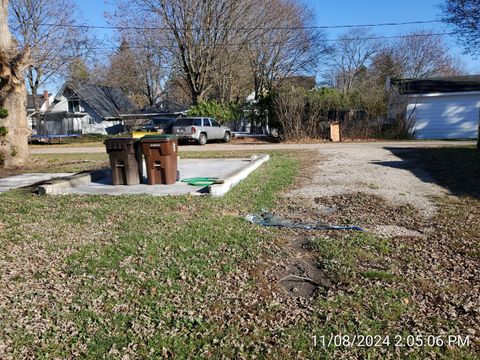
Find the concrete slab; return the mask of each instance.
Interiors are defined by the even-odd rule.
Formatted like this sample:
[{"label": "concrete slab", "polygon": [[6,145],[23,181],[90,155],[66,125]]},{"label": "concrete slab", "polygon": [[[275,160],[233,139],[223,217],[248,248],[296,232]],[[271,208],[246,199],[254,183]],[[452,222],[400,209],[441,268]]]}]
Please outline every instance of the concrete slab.
[{"label": "concrete slab", "polygon": [[73,175],[73,173],[30,173],[28,174],[23,174],[5,178],[0,179],[0,193],[5,192],[12,189],[15,189],[31,185],[40,182],[50,180],[55,178],[59,178]]},{"label": "concrete slab", "polygon": [[[208,188],[199,186],[191,186],[181,182],[170,185],[148,185],[144,184],[128,186],[112,186],[111,177],[109,177],[87,183],[75,184],[72,186],[55,190],[54,194],[88,194],[93,195],[97,194],[104,195],[148,194],[157,196],[168,195],[183,195],[193,193],[200,194],[208,192]],[[181,179],[196,177],[216,177],[220,179],[226,179],[237,173],[246,167],[249,167],[252,163],[251,159],[242,159],[230,158],[228,159],[180,159],[178,166],[180,173]]]}]

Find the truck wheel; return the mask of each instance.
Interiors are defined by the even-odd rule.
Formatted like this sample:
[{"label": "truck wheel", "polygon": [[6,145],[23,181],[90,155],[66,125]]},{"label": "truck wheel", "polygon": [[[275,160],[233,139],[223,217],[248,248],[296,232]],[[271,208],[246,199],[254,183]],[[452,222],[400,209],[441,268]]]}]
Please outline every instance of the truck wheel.
[{"label": "truck wheel", "polygon": [[205,145],[207,142],[207,135],[205,133],[201,133],[199,136],[199,137],[198,141],[199,145]]},{"label": "truck wheel", "polygon": [[227,143],[231,141],[231,136],[230,132],[225,132],[223,140],[224,143]]}]

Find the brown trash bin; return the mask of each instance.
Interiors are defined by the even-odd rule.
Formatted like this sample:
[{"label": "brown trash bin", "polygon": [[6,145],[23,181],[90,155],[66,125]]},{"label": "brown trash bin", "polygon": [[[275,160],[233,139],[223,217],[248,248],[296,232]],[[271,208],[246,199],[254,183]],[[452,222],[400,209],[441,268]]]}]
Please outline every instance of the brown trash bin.
[{"label": "brown trash bin", "polygon": [[105,146],[110,159],[110,164],[112,172],[112,185],[136,185],[140,183],[139,172],[135,150],[135,140],[131,138],[112,138],[104,141]]},{"label": "brown trash bin", "polygon": [[333,142],[341,142],[340,124],[339,122],[335,122],[335,123],[330,124],[330,140]]},{"label": "brown trash bin", "polygon": [[177,180],[177,166],[178,140],[176,136],[172,135],[157,135],[155,136],[144,136],[140,141],[143,154],[145,157],[148,185],[158,184],[174,184]]}]

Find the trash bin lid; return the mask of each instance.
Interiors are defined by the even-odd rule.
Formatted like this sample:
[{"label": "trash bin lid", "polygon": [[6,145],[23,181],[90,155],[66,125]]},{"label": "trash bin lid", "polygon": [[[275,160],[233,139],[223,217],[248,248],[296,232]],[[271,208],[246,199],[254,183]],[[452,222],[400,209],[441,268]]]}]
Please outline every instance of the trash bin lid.
[{"label": "trash bin lid", "polygon": [[175,141],[179,138],[175,135],[167,134],[160,134],[156,135],[147,135],[143,136],[140,140],[140,142],[162,142]]},{"label": "trash bin lid", "polygon": [[109,138],[105,140],[104,143],[106,145],[110,143],[119,143],[130,144],[135,142],[136,140],[137,139],[129,138]]}]

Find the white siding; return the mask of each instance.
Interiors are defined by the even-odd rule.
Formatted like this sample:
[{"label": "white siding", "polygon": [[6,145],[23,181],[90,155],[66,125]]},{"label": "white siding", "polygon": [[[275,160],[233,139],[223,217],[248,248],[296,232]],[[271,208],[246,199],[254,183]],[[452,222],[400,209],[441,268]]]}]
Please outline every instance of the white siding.
[{"label": "white siding", "polygon": [[412,97],[408,100],[407,116],[413,116],[415,124],[414,128],[415,132],[414,134],[417,139],[467,139],[476,138],[479,124],[480,104],[480,93],[466,93],[448,94],[444,93],[442,94],[429,94]]}]

